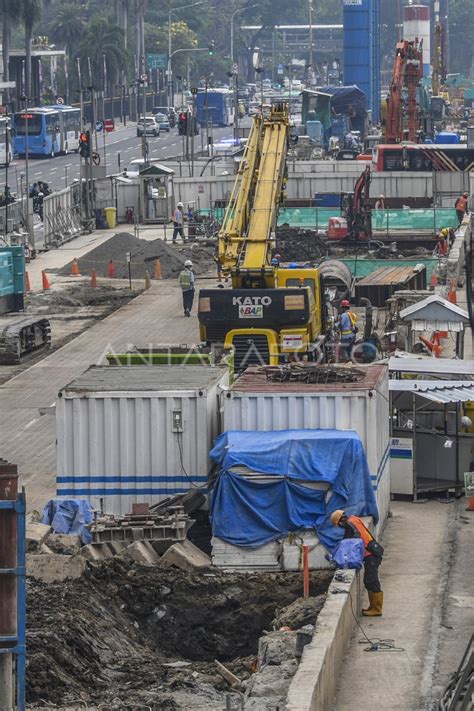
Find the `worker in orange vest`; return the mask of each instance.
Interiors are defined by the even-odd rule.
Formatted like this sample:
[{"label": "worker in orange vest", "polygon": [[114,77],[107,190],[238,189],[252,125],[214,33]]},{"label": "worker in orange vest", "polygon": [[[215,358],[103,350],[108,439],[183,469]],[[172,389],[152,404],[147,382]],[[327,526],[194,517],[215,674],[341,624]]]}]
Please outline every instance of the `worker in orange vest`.
[{"label": "worker in orange vest", "polygon": [[455,204],[455,208],[456,210],[459,223],[460,224],[463,222],[464,216],[469,214],[469,193],[464,191],[463,195],[458,198]]},{"label": "worker in orange vest", "polygon": [[363,616],[382,616],[383,600],[383,594],[380,583],[378,573],[378,569],[382,560],[383,552],[382,546],[378,543],[359,517],[352,515],[348,515],[342,510],[336,510],[331,515],[331,522],[335,525],[344,529],[344,538],[362,538],[364,545],[364,585],[368,591],[369,599],[369,607],[362,610]]},{"label": "worker in orange vest", "polygon": [[445,257],[448,253],[449,244],[448,240],[449,234],[449,229],[443,228],[440,232],[437,244],[433,252],[433,256]]}]

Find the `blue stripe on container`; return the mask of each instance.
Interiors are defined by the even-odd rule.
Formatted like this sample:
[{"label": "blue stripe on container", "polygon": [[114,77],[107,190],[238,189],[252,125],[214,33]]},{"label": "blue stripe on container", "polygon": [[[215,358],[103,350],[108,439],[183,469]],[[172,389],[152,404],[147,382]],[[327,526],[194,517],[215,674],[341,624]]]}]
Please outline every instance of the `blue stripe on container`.
[{"label": "blue stripe on container", "polygon": [[137,483],[147,483],[151,484],[156,483],[169,483],[176,482],[180,483],[189,481],[190,479],[195,482],[208,482],[207,476],[165,476],[111,476],[103,475],[101,476],[58,476],[56,480],[58,484],[91,483]]},{"label": "blue stripe on container", "polygon": [[412,450],[391,449],[390,452],[390,456],[391,458],[400,459],[411,459],[413,458],[413,454]]},{"label": "blue stripe on container", "polygon": [[[102,488],[92,489],[67,489],[57,488],[57,496],[72,496],[76,497],[80,495],[83,496],[131,496],[154,495],[160,495],[179,494],[188,492],[190,487],[183,488],[179,487],[175,488],[146,488],[142,489],[138,488],[122,489],[123,488],[111,489]],[[207,488],[203,487],[199,487],[202,493],[207,493]]]}]

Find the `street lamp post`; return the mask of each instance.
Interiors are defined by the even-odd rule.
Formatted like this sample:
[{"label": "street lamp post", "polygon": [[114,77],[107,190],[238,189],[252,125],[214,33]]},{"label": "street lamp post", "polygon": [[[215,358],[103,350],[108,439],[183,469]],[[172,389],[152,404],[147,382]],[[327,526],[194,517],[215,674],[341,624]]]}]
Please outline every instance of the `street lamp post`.
[{"label": "street lamp post", "polygon": [[196,2],[175,8],[170,8],[168,15],[168,65],[167,69],[168,87],[168,106],[174,106],[174,102],[172,81],[171,68],[172,46],[171,23],[171,18],[172,14],[184,9],[186,9],[200,5],[204,3],[204,0],[199,0]]},{"label": "street lamp post", "polygon": [[231,16],[230,31],[230,57],[232,64],[234,61],[234,17],[240,13],[260,6],[256,4],[246,7],[240,8],[234,11]]}]

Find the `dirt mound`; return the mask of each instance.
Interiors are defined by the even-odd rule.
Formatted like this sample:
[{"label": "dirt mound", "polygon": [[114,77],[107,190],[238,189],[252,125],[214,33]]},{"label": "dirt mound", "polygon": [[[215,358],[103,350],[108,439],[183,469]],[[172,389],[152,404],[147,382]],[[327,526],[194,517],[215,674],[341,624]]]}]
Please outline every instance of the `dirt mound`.
[{"label": "dirt mound", "polygon": [[302,262],[309,261],[313,262],[318,259],[327,254],[328,248],[324,241],[318,235],[316,231],[312,230],[304,230],[287,226],[282,226],[277,228],[276,237],[276,247],[275,251],[281,255],[283,262],[294,261]]},{"label": "dirt mound", "polygon": [[[143,568],[123,560],[115,559],[97,566],[91,566],[81,580],[53,585],[28,580],[28,703],[41,705],[50,701],[59,706],[80,699],[88,703],[109,703],[118,697],[124,704],[148,703],[153,709],[176,708],[214,708],[216,692],[227,687],[217,676],[213,659],[219,659],[242,678],[250,674],[250,655],[256,655],[258,639],[263,629],[269,628],[279,609],[292,603],[302,594],[301,574],[225,574],[214,569],[192,574],[170,569]],[[330,574],[312,574],[311,595],[319,595],[327,589]],[[186,662],[180,665],[166,666],[176,661]],[[183,700],[174,705],[184,693]]]},{"label": "dirt mound", "polygon": [[57,311],[62,312],[74,312],[77,308],[99,306],[118,308],[138,294],[137,290],[132,293],[126,288],[117,288],[107,285],[101,285],[94,289],[81,281],[75,284],[68,284],[67,289],[32,293],[28,295],[28,310],[37,313]]},{"label": "dirt mound", "polygon": [[[175,278],[183,268],[185,260],[191,259],[196,273],[201,274],[210,270],[215,270],[215,264],[212,257],[216,246],[194,242],[188,245],[170,245],[159,239],[151,241],[138,239],[130,233],[123,232],[117,234],[82,257],[78,259],[79,270],[82,275],[90,275],[95,268],[99,277],[107,277],[110,259],[114,262],[117,278],[128,278],[128,271],[127,252],[131,254],[131,267],[132,279],[144,278],[146,269],[154,277],[156,259],[160,259],[163,278]],[[72,261],[58,271],[59,274],[66,276],[71,274]]]}]

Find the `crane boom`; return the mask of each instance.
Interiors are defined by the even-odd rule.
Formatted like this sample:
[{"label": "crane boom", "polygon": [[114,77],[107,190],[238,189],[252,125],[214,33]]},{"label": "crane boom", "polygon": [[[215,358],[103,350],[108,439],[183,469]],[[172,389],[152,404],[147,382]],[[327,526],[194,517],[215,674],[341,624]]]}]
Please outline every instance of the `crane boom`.
[{"label": "crane boom", "polygon": [[408,96],[407,106],[408,124],[408,140],[415,143],[418,124],[418,109],[416,92],[423,76],[423,61],[422,44],[417,41],[404,40],[397,42],[393,76],[390,87],[390,93],[388,99],[386,131],[386,143],[398,143],[404,141],[404,105],[402,91],[406,88]]}]

